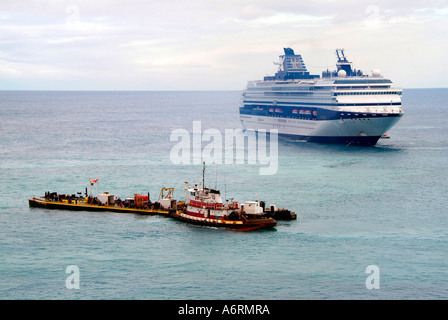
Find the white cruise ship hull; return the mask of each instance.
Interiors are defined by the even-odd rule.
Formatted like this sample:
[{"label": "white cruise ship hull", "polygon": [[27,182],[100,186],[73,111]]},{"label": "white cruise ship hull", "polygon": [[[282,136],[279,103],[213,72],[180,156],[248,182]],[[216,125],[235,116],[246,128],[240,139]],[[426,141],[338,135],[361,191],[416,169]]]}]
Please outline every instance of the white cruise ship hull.
[{"label": "white cruise ship hull", "polygon": [[266,130],[267,133],[272,129],[277,129],[279,135],[290,136],[300,140],[305,140],[310,142],[337,143],[349,145],[375,145],[380,137],[396,124],[402,115],[377,115],[368,117],[356,118],[343,118],[332,120],[307,120],[250,115],[241,115],[241,124],[245,130]]}]

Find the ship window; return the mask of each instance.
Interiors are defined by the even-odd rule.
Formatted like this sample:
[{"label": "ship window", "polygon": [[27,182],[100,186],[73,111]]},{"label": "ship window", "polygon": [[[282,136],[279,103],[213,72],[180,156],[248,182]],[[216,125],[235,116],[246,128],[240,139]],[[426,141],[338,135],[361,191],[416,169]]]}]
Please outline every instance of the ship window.
[{"label": "ship window", "polygon": [[335,79],[334,84],[358,84],[383,83],[392,83],[392,81],[388,79],[347,79],[345,80],[336,80]]}]

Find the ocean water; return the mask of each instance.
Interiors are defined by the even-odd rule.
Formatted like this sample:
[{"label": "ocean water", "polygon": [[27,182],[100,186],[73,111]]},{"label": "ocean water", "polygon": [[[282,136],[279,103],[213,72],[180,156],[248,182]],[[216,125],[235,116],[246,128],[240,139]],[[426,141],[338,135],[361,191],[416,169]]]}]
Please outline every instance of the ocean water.
[{"label": "ocean water", "polygon": [[[249,232],[239,232],[188,225],[166,217],[113,213],[75,212],[29,208],[27,199],[51,191],[62,193],[84,192],[90,177],[99,179],[93,190],[98,193],[107,191],[121,197],[150,192],[152,200],[157,198],[161,187],[175,187],[175,198],[183,199],[183,181],[200,182],[201,164],[174,164],[169,154],[176,142],[170,141],[172,130],[184,129],[192,133],[193,121],[200,121],[202,131],[211,128],[221,131],[239,128],[238,109],[241,93],[237,91],[197,92],[82,92],[0,91],[0,299],[243,299],[295,300],[308,299],[448,299],[448,293],[448,108],[448,89],[405,89],[403,97],[404,118],[389,132],[391,139],[381,139],[375,147],[362,147],[306,143],[284,138],[278,140],[278,171],[273,175],[259,175],[260,164],[208,164],[206,182],[239,201],[257,198],[296,211],[298,218],[294,221],[280,221],[275,229]],[[79,289],[67,289],[67,267],[73,265],[79,268]],[[368,289],[371,274],[365,270],[372,265],[377,267],[375,282],[380,288]]]}]

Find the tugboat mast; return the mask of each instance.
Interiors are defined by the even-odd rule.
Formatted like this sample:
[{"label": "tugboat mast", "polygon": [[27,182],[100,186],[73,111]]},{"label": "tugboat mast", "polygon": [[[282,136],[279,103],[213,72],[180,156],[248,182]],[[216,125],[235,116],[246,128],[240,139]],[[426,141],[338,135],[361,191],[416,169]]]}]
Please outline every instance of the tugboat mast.
[{"label": "tugboat mast", "polygon": [[205,188],[205,170],[206,166],[205,165],[205,161],[203,161],[203,173],[202,186],[204,190]]}]

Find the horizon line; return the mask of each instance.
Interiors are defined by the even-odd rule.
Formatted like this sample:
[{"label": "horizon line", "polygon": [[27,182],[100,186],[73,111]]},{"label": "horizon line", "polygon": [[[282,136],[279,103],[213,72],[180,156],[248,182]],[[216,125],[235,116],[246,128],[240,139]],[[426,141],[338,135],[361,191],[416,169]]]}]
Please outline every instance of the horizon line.
[{"label": "horizon line", "polygon": [[[191,89],[187,90],[183,89],[169,89],[149,90],[135,89],[137,90],[123,89],[0,89],[0,92],[16,91],[20,91],[25,92],[23,91],[48,92],[65,92],[69,91],[74,92],[206,92],[227,91],[243,91],[246,89]],[[403,90],[416,89],[448,89],[448,87],[402,87]]]}]

